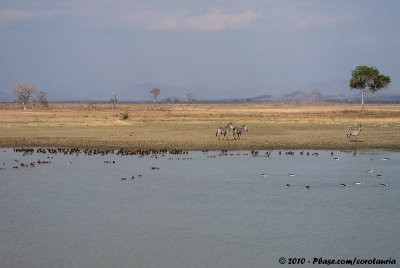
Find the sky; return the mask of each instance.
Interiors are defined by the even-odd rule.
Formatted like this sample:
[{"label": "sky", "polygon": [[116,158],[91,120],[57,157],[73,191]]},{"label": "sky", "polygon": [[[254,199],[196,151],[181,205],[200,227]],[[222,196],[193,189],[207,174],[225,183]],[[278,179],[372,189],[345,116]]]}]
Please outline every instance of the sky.
[{"label": "sky", "polygon": [[10,92],[17,83],[30,83],[47,92],[49,99],[110,98],[113,91],[129,92],[131,98],[150,98],[149,90],[143,89],[143,85],[159,85],[163,97],[179,93],[163,91],[163,85],[175,86],[188,91],[194,91],[198,98],[227,98],[288,93],[299,89],[311,92],[316,86],[324,93],[350,93],[348,85],[352,69],[359,65],[375,66],[384,74],[393,78],[389,91],[398,92],[400,83],[396,81],[400,74],[400,0],[366,0],[217,0],[213,1],[195,0],[71,0],[0,0],[0,92]]}]

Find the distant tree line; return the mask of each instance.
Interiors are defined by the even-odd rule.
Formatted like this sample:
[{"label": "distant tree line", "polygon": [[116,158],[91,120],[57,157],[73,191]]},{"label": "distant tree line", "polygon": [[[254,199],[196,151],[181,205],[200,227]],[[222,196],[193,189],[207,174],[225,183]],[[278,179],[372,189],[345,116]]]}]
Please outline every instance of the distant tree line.
[{"label": "distant tree line", "polygon": [[[350,89],[357,89],[361,91],[361,96],[362,112],[364,113],[365,94],[368,92],[374,93],[388,86],[391,82],[390,76],[380,74],[379,70],[376,67],[372,66],[371,67],[363,65],[364,66],[358,66],[352,71],[352,75],[349,84]],[[32,102],[38,103],[42,109],[48,109],[48,103],[46,91],[41,91],[34,84],[20,83],[13,88],[13,91],[16,97],[16,102],[22,104],[24,110],[26,110],[29,103]],[[157,98],[161,92],[160,88],[155,87],[150,90],[151,97],[154,104],[156,104]],[[316,103],[320,103],[322,96],[320,89],[314,89],[311,93],[314,98]],[[189,105],[196,101],[194,92],[190,91],[187,95],[187,103]],[[118,101],[116,92],[114,92],[110,101],[113,106],[114,111]],[[179,99],[166,98],[164,103],[179,103]],[[249,103],[252,101],[249,97],[244,101]],[[233,102],[239,102],[239,100],[233,100]],[[32,100],[35,95],[36,100]],[[210,104],[213,101],[209,101]]]}]

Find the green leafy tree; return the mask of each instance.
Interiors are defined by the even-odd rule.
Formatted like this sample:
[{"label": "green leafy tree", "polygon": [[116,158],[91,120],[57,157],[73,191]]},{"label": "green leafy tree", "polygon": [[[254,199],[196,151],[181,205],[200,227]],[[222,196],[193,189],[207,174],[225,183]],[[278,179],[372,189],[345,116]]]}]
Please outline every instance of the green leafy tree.
[{"label": "green leafy tree", "polygon": [[357,66],[352,72],[352,76],[349,82],[350,89],[357,89],[361,90],[362,113],[364,113],[364,98],[367,91],[374,93],[386,87],[390,84],[391,80],[389,76],[382,75],[376,67],[362,66]]}]

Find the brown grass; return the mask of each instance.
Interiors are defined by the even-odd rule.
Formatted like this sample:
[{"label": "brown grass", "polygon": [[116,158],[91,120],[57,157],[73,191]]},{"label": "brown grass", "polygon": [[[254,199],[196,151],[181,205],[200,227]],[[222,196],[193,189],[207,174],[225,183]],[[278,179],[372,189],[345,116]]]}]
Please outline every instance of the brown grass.
[{"label": "brown grass", "polygon": [[[115,148],[126,147],[142,149],[178,148],[188,150],[215,149],[267,149],[271,148],[337,149],[383,149],[400,150],[400,105],[367,105],[365,114],[361,115],[359,105],[349,104],[341,105],[249,104],[210,105],[204,104],[191,105],[181,104],[156,105],[150,104],[137,104],[117,105],[118,109],[113,110],[110,104],[95,105],[79,104],[52,104],[48,110],[33,108],[23,111],[19,106],[2,104],[0,108],[0,147],[69,147],[92,148]],[[215,135],[216,128],[225,125],[231,121],[235,126],[248,125],[249,131],[243,135],[241,140],[218,141]],[[351,142],[346,139],[347,128],[360,124],[364,127],[357,142]],[[123,110],[129,112],[129,119],[120,120],[119,115]]]}]

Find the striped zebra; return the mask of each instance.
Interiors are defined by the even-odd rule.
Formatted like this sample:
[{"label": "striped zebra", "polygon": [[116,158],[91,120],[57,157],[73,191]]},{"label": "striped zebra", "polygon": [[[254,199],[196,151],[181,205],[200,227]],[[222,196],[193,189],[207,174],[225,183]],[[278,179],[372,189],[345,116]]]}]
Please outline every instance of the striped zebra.
[{"label": "striped zebra", "polygon": [[223,136],[223,140],[224,140],[226,136],[227,140],[229,139],[229,133],[230,133],[232,129],[234,129],[233,125],[232,123],[228,123],[226,127],[219,127],[216,132],[216,137],[217,137],[219,141],[220,139],[221,134]]},{"label": "striped zebra", "polygon": [[353,135],[356,139],[354,140],[358,140],[357,139],[360,134],[361,130],[361,126],[360,124],[358,128],[349,128],[347,134],[347,138],[350,139],[352,138]]},{"label": "striped zebra", "polygon": [[[233,133],[234,139],[240,140],[240,138],[242,134],[244,131],[248,131],[248,129],[246,125],[241,126],[243,127],[237,128],[238,127],[233,128]],[[235,137],[236,134],[236,139]]]}]

